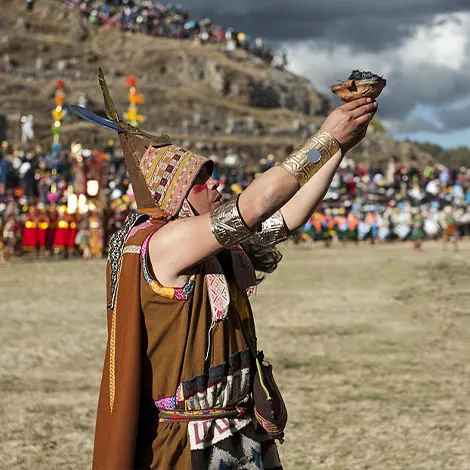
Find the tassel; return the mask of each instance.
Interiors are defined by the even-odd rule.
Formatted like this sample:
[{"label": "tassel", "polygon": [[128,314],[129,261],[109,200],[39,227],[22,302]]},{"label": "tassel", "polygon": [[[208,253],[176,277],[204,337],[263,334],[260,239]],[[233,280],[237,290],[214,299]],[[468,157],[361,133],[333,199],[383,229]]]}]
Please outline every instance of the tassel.
[{"label": "tassel", "polygon": [[213,320],[209,329],[208,334],[208,345],[205,358],[205,361],[207,361],[210,353],[211,346],[212,332],[215,326],[216,326],[216,322]]},{"label": "tassel", "polygon": [[75,114],[81,118],[87,121],[92,123],[103,127],[109,130],[118,132],[122,132],[121,127],[115,122],[109,119],[99,116],[92,111],[88,109],[79,106],[73,105],[68,105],[67,108],[71,110]]}]

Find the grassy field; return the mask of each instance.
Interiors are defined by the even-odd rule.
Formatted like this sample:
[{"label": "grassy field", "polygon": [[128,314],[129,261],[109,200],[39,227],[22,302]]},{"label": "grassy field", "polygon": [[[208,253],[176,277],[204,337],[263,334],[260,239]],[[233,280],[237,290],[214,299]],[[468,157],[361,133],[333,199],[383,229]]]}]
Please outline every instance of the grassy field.
[{"label": "grassy field", "polygon": [[[444,252],[439,244],[427,243],[423,253],[412,252],[410,245],[370,246],[321,248],[284,247],[285,258],[279,270],[262,284],[254,301],[260,344],[275,367],[275,374],[285,395],[290,417],[285,443],[279,449],[286,469],[468,470],[470,463],[470,244],[462,245],[460,253]],[[0,469],[87,469],[90,463],[97,396],[106,338],[104,284],[104,262],[66,261],[23,261],[0,267]]]}]

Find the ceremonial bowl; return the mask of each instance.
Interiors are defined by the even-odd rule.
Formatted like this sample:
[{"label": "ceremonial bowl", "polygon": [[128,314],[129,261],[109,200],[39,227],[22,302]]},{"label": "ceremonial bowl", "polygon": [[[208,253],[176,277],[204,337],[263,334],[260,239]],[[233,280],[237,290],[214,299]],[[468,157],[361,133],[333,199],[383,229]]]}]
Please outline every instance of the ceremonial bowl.
[{"label": "ceremonial bowl", "polygon": [[386,80],[382,78],[373,78],[375,79],[353,80],[347,80],[331,87],[331,91],[337,95],[343,102],[349,102],[362,97],[369,97],[375,100],[386,86]]}]

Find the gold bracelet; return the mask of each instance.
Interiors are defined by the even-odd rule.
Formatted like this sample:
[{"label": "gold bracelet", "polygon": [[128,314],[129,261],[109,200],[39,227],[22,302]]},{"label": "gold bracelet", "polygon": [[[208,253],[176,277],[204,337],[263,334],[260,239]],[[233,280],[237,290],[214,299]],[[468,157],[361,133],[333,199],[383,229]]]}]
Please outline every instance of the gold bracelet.
[{"label": "gold bracelet", "polygon": [[279,210],[261,224],[261,228],[254,233],[253,238],[254,240],[264,246],[271,246],[286,240],[289,234],[281,211]]},{"label": "gold bracelet", "polygon": [[247,227],[239,212],[237,203],[238,201],[238,197],[236,197],[216,208],[210,215],[211,225],[211,230],[218,242],[225,248],[230,248],[244,241],[253,236],[253,232]]},{"label": "gold bracelet", "polygon": [[318,130],[315,134],[293,152],[280,166],[290,172],[298,181],[301,187],[308,182],[311,177],[328,161],[340,150],[340,146],[337,140],[324,130]]}]

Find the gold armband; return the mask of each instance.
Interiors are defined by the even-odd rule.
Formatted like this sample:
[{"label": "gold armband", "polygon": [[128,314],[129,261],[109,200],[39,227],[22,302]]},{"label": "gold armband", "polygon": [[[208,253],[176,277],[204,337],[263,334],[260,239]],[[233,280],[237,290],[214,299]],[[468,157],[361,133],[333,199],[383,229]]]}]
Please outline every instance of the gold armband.
[{"label": "gold armband", "polygon": [[253,232],[248,228],[242,219],[239,212],[237,203],[238,201],[238,197],[236,197],[218,207],[212,212],[210,217],[211,221],[211,230],[218,242],[225,248],[230,248],[244,241],[253,236]]},{"label": "gold armband", "polygon": [[315,134],[293,152],[280,166],[290,172],[298,181],[301,187],[329,160],[340,150],[340,146],[337,140],[325,131],[319,129]]},{"label": "gold armband", "polygon": [[271,246],[286,240],[288,237],[288,231],[283,218],[281,211],[278,211],[263,222],[260,229],[255,232],[252,238],[257,242],[265,246]]}]

